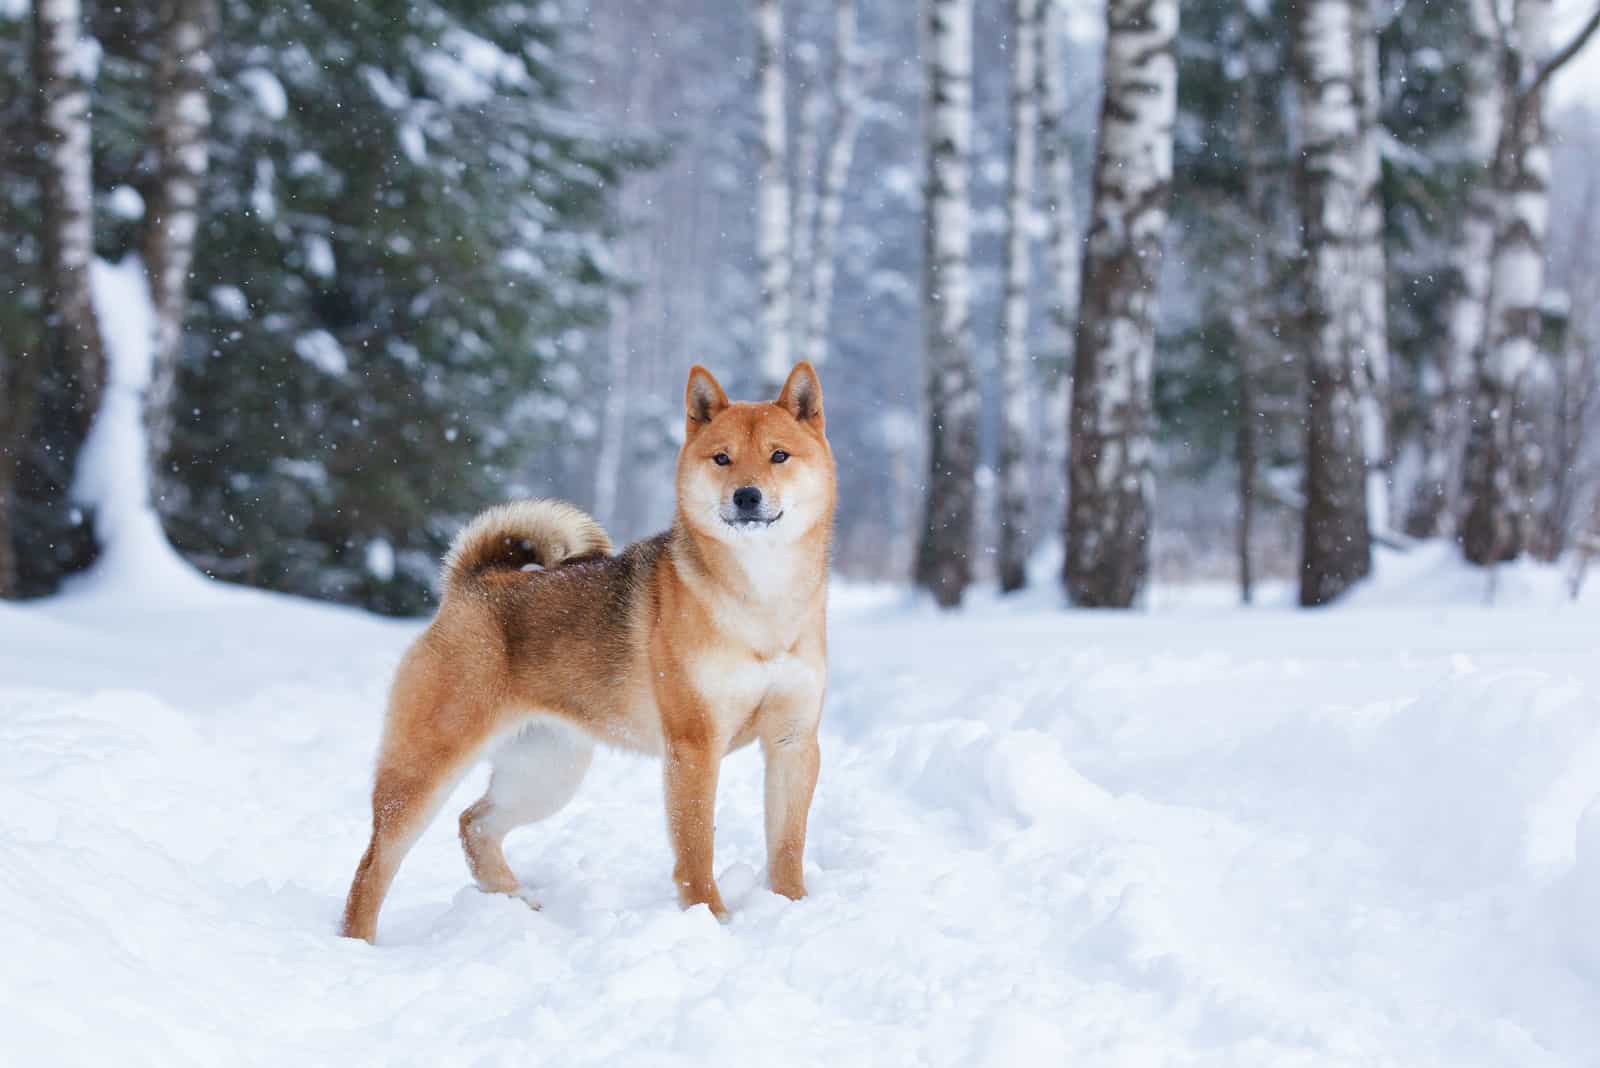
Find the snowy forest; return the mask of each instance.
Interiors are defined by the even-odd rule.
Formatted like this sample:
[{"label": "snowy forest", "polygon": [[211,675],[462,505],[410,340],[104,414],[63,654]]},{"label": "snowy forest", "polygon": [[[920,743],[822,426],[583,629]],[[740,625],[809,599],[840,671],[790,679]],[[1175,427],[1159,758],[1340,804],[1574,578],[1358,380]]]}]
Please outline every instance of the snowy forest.
[{"label": "snowy forest", "polygon": [[[406,614],[431,604],[437,559],[452,531],[481,506],[516,495],[560,495],[590,509],[621,539],[655,530],[668,519],[682,377],[694,361],[716,368],[739,397],[773,393],[793,358],[822,368],[841,480],[835,567],[855,578],[913,580],[948,607],[974,582],[1061,581],[1076,605],[1129,606],[1156,579],[1233,579],[1245,600],[1263,577],[1295,580],[1302,604],[1328,603],[1368,573],[1373,547],[1450,537],[1470,562],[1576,559],[1596,549],[1600,346],[1600,123],[1580,92],[1556,106],[1551,87],[1588,42],[1600,15],[1539,0],[1190,0],[1063,0],[515,2],[281,3],[276,0],[10,0],[0,5],[0,194],[9,256],[0,265],[0,594],[35,598],[97,558],[119,514],[94,488],[145,498],[174,548],[209,576]],[[84,474],[85,440],[120,393],[140,413],[110,452],[146,454],[112,478]],[[1063,562],[1050,577],[1024,565],[1054,545]]]},{"label": "snowy forest", "polygon": [[0,435],[0,1064],[737,1066],[1594,1068],[1600,1044],[1600,111],[1600,0],[0,0]]}]

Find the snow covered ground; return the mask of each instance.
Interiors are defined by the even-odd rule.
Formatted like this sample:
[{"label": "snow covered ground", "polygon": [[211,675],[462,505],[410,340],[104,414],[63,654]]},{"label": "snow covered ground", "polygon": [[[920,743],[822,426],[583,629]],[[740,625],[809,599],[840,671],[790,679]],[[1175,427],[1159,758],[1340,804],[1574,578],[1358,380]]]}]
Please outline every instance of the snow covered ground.
[{"label": "snow covered ground", "polygon": [[511,838],[509,857],[546,902],[543,913],[470,889],[452,818],[483,783],[472,778],[408,859],[371,948],[331,933],[367,829],[366,788],[388,673],[415,625],[199,582],[169,600],[91,582],[47,604],[0,607],[0,1058],[6,1063],[253,1064],[1402,1065],[1594,1065],[1600,1040],[1600,602],[1566,603],[1555,575],[1528,568],[1503,574],[1491,609],[1482,580],[1433,548],[1385,561],[1379,582],[1336,611],[1236,610],[1223,597],[1176,590],[1144,614],[1063,613],[1046,594],[944,618],[891,592],[845,589],[836,598],[823,775],[811,824],[808,901],[793,904],[761,890],[760,759],[749,750],[732,757],[721,786],[717,858],[732,924],[674,907],[656,766],[634,757],[605,756],[570,809]]}]

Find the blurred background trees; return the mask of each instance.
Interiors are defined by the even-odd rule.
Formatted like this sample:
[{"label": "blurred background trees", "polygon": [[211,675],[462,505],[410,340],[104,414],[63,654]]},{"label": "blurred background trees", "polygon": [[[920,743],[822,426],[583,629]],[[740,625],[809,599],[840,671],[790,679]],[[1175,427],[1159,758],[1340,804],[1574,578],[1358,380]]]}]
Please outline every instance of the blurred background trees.
[{"label": "blurred background trees", "polygon": [[407,614],[429,604],[437,554],[466,515],[507,495],[557,493],[594,509],[620,539],[657,529],[670,514],[681,380],[690,362],[711,364],[739,396],[758,395],[800,355],[823,366],[841,485],[836,566],[860,578],[914,579],[952,606],[975,580],[1016,589],[1057,569],[1078,604],[1135,605],[1158,579],[1295,580],[1306,604],[1334,600],[1369,569],[1374,546],[1453,536],[1478,563],[1575,551],[1596,541],[1600,353],[1600,137],[1592,110],[1554,105],[1551,88],[1588,45],[1598,16],[1590,3],[1399,0],[1114,0],[1108,5],[1050,0],[773,0],[294,2],[275,0],[0,0],[0,222],[11,250],[0,272],[0,595],[41,596],[95,558],[94,502],[73,493],[76,463],[106,373],[88,263],[138,257],[155,311],[145,412],[153,504],[172,543],[200,569],[227,579]]}]

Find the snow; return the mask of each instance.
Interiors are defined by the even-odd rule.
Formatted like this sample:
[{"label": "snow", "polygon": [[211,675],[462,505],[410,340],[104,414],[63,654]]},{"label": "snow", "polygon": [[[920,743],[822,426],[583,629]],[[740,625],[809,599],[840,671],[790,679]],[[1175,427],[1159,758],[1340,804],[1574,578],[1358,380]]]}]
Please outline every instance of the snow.
[{"label": "snow", "polygon": [[336,261],[332,245],[326,236],[319,234],[312,234],[305,237],[303,246],[306,268],[312,275],[325,280],[332,279],[336,272]]},{"label": "snow", "polygon": [[73,491],[74,499],[93,507],[96,536],[102,547],[93,570],[70,581],[81,590],[100,587],[156,597],[189,598],[208,585],[171,547],[152,508],[143,411],[145,391],[151,379],[154,317],[144,265],[136,255],[114,264],[96,259],[91,268],[91,291],[106,350],[107,378],[104,395],[79,460]]},{"label": "snow", "polygon": [[242,290],[233,285],[216,285],[209,290],[209,297],[214,307],[225,316],[236,321],[242,321],[249,316],[249,302]]},{"label": "snow", "polygon": [[283,85],[273,73],[263,68],[248,68],[238,73],[237,80],[251,95],[257,107],[268,120],[277,121],[285,119],[288,109],[288,98]]},{"label": "snow", "polygon": [[442,36],[440,47],[423,52],[417,59],[417,64],[432,94],[449,108],[481,104],[492,98],[500,86],[520,84],[527,80],[527,69],[523,61],[499,48],[491,42],[459,28],[452,28]]},{"label": "snow", "polygon": [[[960,616],[937,615],[897,590],[839,586],[834,597],[832,674],[808,856],[809,899],[793,904],[761,889],[760,761],[753,750],[729,758],[720,790],[718,866],[733,922],[675,908],[656,765],[607,753],[569,810],[510,839],[509,856],[546,903],[542,912],[470,889],[452,818],[484,785],[482,769],[458,791],[402,868],[373,948],[332,934],[366,831],[366,793],[388,675],[418,626],[203,581],[184,599],[140,585],[81,585],[45,603],[0,606],[0,1014],[8,1060],[42,1062],[245,1063],[876,1064],[1581,1065],[1600,1047],[1600,627],[1600,600],[1568,603],[1558,573],[1525,565],[1499,577],[1495,607],[1484,604],[1484,579],[1439,547],[1379,559],[1378,579],[1344,607],[1316,612],[1211,606],[1203,596],[1151,614],[1062,612],[1049,588],[1007,601],[984,593]],[[131,286],[131,268],[100,268],[102,292]]]},{"label": "snow", "polygon": [[365,551],[365,566],[368,573],[380,581],[386,582],[392,579],[395,573],[396,555],[391,543],[384,539],[374,539],[367,544]]},{"label": "snow", "polygon": [[346,374],[348,368],[348,360],[342,348],[332,334],[319,328],[298,337],[293,347],[299,357],[327,374],[335,376]]},{"label": "snow", "polygon": [[143,198],[133,187],[126,185],[119,185],[112,190],[107,199],[107,206],[113,215],[120,219],[134,221],[141,219],[145,211],[145,204]]}]

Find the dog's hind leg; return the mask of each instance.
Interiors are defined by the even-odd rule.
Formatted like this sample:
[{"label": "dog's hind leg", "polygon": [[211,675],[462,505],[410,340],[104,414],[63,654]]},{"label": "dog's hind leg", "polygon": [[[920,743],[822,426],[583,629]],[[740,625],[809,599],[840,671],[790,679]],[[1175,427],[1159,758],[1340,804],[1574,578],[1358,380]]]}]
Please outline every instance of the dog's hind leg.
[{"label": "dog's hind leg", "polygon": [[558,722],[533,722],[491,756],[492,776],[485,795],[460,815],[460,836],[475,883],[484,891],[514,895],[539,908],[507,865],[502,848],[505,835],[517,827],[549,817],[565,806],[574,796],[592,760],[593,742],[574,728]]},{"label": "dog's hind leg", "polygon": [[428,654],[413,654],[403,663],[392,697],[372,794],[372,834],[367,848],[359,863],[347,899],[341,930],[342,935],[372,942],[381,905],[403,859],[456,784],[478,756],[491,733],[490,719],[457,680],[440,679]]}]

